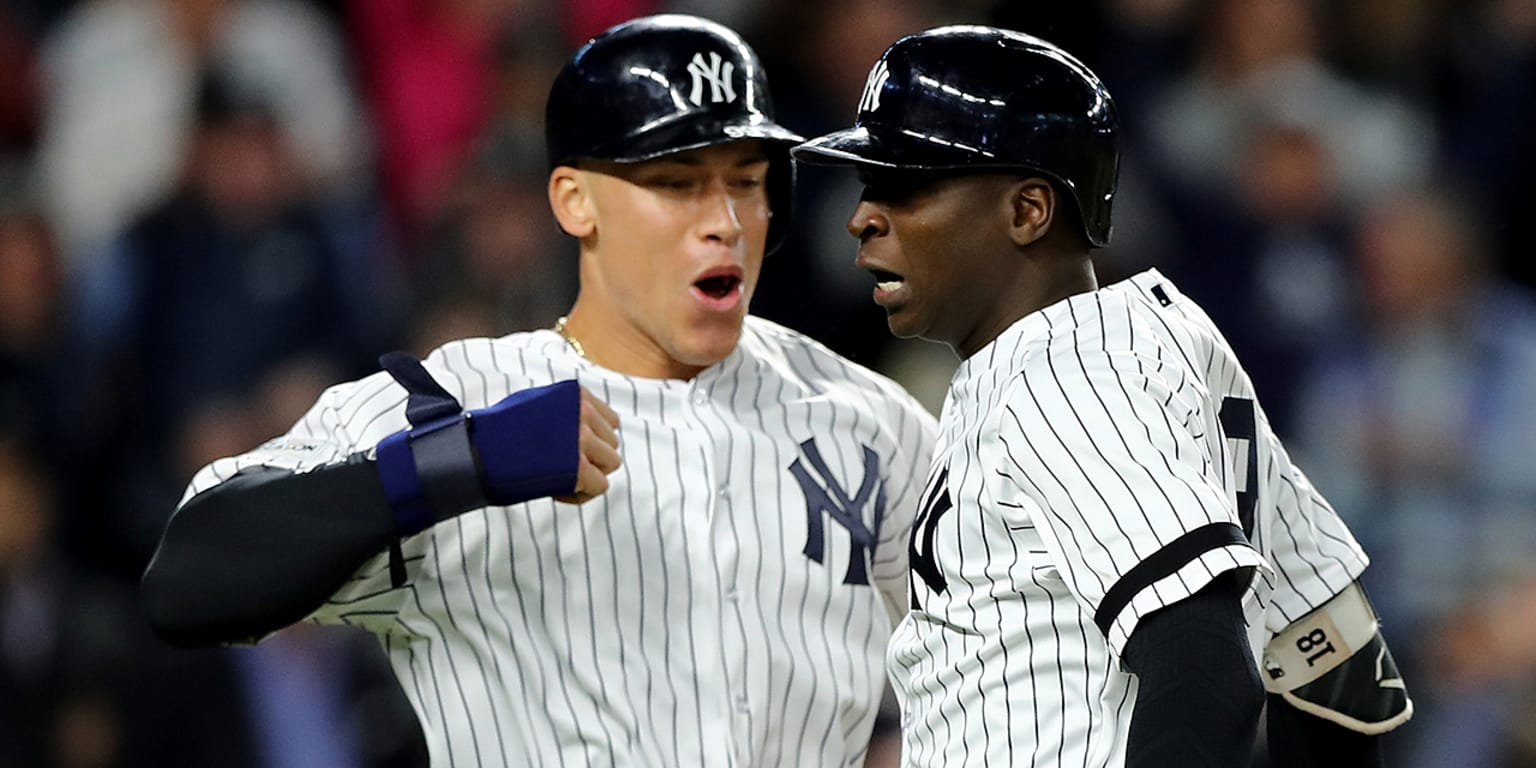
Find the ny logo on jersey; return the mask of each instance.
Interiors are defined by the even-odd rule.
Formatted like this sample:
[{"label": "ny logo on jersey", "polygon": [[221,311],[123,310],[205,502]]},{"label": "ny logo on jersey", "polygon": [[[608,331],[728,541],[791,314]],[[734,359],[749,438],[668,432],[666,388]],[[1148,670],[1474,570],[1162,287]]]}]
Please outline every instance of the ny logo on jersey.
[{"label": "ny logo on jersey", "polygon": [[[910,534],[909,545],[909,560],[911,569],[933,592],[941,594],[947,590],[947,582],[938,567],[933,553],[935,530],[941,517],[954,506],[947,486],[948,468],[944,466],[924,494],[922,506]],[[910,595],[910,607],[914,610],[920,609],[914,583]]]},{"label": "ny logo on jersey", "polygon": [[697,106],[703,106],[703,94],[705,82],[710,86],[710,103],[735,102],[736,96],[732,83],[734,64],[723,60],[718,52],[709,52],[707,64],[703,53],[696,53],[687,68],[692,77],[692,88],[688,99]]},{"label": "ny logo on jersey", "polygon": [[[843,583],[869,585],[868,570],[872,563],[886,504],[885,487],[879,480],[879,457],[871,448],[861,445],[863,456],[863,478],[856,494],[851,497],[828,468],[812,438],[800,444],[803,458],[797,458],[788,469],[798,482],[807,502],[807,538],[803,553],[818,564],[824,562],[825,546],[823,519],[824,514],[848,532],[853,546]],[[865,511],[874,495],[869,526],[864,523]]]},{"label": "ny logo on jersey", "polygon": [[858,108],[860,113],[877,110],[880,105],[881,91],[884,85],[889,79],[888,67],[885,61],[881,60],[876,65],[868,77]]}]

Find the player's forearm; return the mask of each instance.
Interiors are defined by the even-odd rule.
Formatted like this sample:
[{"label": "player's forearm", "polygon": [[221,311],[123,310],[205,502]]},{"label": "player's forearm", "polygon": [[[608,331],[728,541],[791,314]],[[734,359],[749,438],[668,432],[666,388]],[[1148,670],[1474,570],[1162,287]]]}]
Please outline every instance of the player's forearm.
[{"label": "player's forearm", "polygon": [[1380,737],[1353,731],[1319,717],[1299,711],[1281,696],[1272,694],[1268,698],[1266,712],[1268,747],[1271,763],[1277,766],[1300,765],[1334,765],[1355,768],[1378,768],[1385,763]]},{"label": "player's forearm", "polygon": [[1225,574],[1201,592],[1143,618],[1126,646],[1125,662],[1140,678],[1127,745],[1127,768],[1224,768],[1249,764],[1265,694],[1246,637],[1237,581]]},{"label": "player's forearm", "polygon": [[329,598],[366,560],[384,550],[400,534],[374,464],[357,457],[348,462],[298,474],[272,469],[245,472],[192,498],[173,515],[141,583],[141,597],[152,627],[166,640],[181,646],[250,641],[302,619]]}]

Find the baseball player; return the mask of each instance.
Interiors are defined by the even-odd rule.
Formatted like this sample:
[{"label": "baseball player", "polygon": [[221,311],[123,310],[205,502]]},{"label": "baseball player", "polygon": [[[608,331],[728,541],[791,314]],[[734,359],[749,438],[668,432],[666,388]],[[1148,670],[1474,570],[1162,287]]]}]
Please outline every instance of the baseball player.
[{"label": "baseball player", "polygon": [[801,138],[775,123],[760,60],[735,32],[698,18],[667,14],[620,24],[586,43],[558,74],[547,104],[550,203],[560,227],[580,241],[580,292],[574,308],[551,329],[449,343],[421,361],[386,355],[384,372],[330,389],[289,433],[247,454],[217,461],[196,475],[142,582],[147,611],[162,636],[179,643],[247,642],[300,619],[364,627],[378,636],[420,717],[434,766],[840,766],[861,764],[884,686],[883,653],[895,618],[905,611],[906,540],[935,438],[936,422],[899,387],[792,331],[746,315],[764,257],[785,236],[793,170],[787,150]]},{"label": "baseball player", "polygon": [[995,28],[950,26],[901,39],[885,52],[869,76],[855,126],[797,147],[797,160],[856,167],[866,187],[847,229],[861,241],[857,264],[875,275],[874,300],[885,308],[892,333],[946,342],[962,357],[942,410],[939,442],[910,545],[912,610],[894,634],[887,660],[903,710],[904,758],[910,766],[1247,766],[1267,688],[1271,755],[1276,765],[1361,765],[1381,761],[1376,735],[1408,720],[1412,708],[1366,597],[1356,582],[1368,561],[1350,533],[1277,441],[1242,367],[1203,311],[1155,269],[1100,289],[1088,254],[1108,242],[1118,160],[1116,112],[1108,91],[1080,61],[1043,40]]}]

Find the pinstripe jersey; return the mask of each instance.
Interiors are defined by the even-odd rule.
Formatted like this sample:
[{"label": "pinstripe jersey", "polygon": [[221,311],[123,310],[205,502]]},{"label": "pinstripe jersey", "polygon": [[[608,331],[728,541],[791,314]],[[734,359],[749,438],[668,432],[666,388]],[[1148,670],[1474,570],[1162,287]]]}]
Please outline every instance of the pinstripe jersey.
[{"label": "pinstripe jersey", "polygon": [[1255,401],[1251,383],[1208,316],[1155,270],[1103,289],[1071,297],[1024,317],[959,366],[941,413],[939,441],[912,540],[911,611],[894,634],[887,658],[903,711],[904,755],[908,765],[1082,767],[1122,766],[1137,681],[1119,665],[1126,642],[1141,617],[1192,594],[1225,570],[1255,568],[1244,606],[1256,659],[1270,636],[1344,588],[1362,572],[1368,561],[1340,519],[1291,462]]},{"label": "pinstripe jersey", "polygon": [[[860,766],[884,686],[883,652],[895,617],[905,610],[906,540],[935,437],[935,419],[896,385],[788,329],[748,316],[738,349],[690,381],[634,378],[591,365],[549,330],[454,342],[434,351],[424,365],[467,409],[488,405],[519,389],[574,377],[619,413],[623,462],[606,494],[579,507],[545,500],[472,511],[404,540],[393,576],[387,552],[365,565],[310,620],[366,627],[380,638],[423,724],[434,766]],[[243,456],[218,461],[195,477],[190,495],[255,464],[302,470],[340,459],[406,427],[403,390],[383,373],[332,388],[287,435]]]}]

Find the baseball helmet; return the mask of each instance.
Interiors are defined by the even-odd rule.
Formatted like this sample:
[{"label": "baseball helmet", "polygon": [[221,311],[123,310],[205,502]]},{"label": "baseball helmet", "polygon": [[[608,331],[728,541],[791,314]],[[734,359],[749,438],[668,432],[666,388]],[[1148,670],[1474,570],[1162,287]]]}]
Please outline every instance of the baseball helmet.
[{"label": "baseball helmet", "polygon": [[766,246],[770,253],[782,242],[788,226],[795,171],[787,150],[805,139],[776,123],[766,75],[755,52],[731,29],[706,19],[682,14],[665,14],[639,18],[607,29],[583,45],[564,66],[552,85],[546,107],[545,136],[550,168],[592,158],[623,163],[643,161],[678,152],[745,139],[761,139],[771,162],[767,184],[772,218]]},{"label": "baseball helmet", "polygon": [[1026,169],[1056,182],[1075,202],[1090,244],[1102,247],[1110,241],[1111,207],[1118,177],[1118,121],[1113,101],[1099,78],[1077,59],[1049,42],[1018,32],[982,26],[950,26],[904,37],[887,49],[869,74],[853,128],[822,136],[792,150],[795,160],[815,164],[901,169],[978,170]]}]

